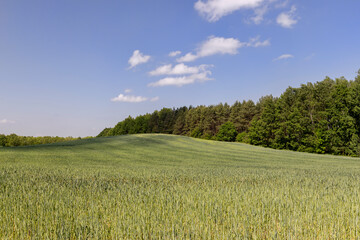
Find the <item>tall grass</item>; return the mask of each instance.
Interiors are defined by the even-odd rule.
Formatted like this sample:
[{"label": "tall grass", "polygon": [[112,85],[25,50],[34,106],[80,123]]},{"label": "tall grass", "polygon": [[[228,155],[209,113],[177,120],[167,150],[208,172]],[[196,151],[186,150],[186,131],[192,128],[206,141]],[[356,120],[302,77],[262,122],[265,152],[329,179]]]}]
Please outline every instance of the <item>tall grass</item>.
[{"label": "tall grass", "polygon": [[360,239],[360,160],[358,159],[273,150],[236,143],[215,142],[168,135],[134,135],[86,140],[40,146],[0,149],[0,239]]}]

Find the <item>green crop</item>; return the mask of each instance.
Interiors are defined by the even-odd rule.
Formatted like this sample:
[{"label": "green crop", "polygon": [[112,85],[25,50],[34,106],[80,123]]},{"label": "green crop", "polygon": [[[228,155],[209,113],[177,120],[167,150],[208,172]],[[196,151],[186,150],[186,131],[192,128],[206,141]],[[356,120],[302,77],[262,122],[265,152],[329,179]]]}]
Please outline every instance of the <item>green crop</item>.
[{"label": "green crop", "polygon": [[37,146],[12,148],[0,148],[0,239],[360,239],[360,162],[358,158],[338,157],[268,149],[244,144],[209,141],[178,136],[150,134],[100,138]]}]

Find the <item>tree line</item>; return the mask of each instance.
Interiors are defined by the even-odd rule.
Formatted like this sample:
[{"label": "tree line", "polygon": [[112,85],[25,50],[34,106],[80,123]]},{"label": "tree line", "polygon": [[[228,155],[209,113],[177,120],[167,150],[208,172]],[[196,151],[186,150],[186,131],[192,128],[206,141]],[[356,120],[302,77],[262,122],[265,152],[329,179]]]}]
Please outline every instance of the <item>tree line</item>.
[{"label": "tree line", "polygon": [[163,133],[189,136],[199,138],[226,141],[236,141],[278,149],[285,149],[304,152],[319,153],[326,153],[339,155],[360,156],[360,69],[358,75],[354,80],[347,80],[343,77],[334,80],[327,77],[321,82],[302,84],[299,88],[288,87],[279,97],[267,96],[261,97],[256,103],[251,100],[245,101],[238,101],[231,105],[221,103],[217,105],[192,107],[166,108],[134,118],[130,116],[112,128],[105,128],[97,137],[142,133]]},{"label": "tree line", "polygon": [[41,137],[23,136],[19,136],[15,134],[6,135],[2,134],[0,134],[0,147],[8,147],[25,146],[30,145],[47,144],[61,142],[76,140],[82,138],[64,137],[60,137],[56,136],[56,137],[45,136]]}]

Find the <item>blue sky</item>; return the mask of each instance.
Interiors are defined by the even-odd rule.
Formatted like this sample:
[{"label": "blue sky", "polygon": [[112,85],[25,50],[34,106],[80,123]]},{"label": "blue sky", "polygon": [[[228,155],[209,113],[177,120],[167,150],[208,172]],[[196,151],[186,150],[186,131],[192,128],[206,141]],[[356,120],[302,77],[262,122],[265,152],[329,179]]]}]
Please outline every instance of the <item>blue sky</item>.
[{"label": "blue sky", "polygon": [[360,1],[354,0],[339,1],[335,0],[300,1],[292,0],[187,0],[183,1],[167,0],[146,1],[134,0],[110,1],[16,1],[6,0],[0,2],[0,133],[39,136],[43,135],[62,136],[94,136],[104,128],[112,126],[130,115],[135,116],[166,107],[209,105],[224,102],[231,104],[238,100],[251,99],[255,101],[262,96],[270,94],[278,97],[288,86],[297,87],[302,83],[321,81],[326,76],[353,79],[360,66],[360,14]]}]

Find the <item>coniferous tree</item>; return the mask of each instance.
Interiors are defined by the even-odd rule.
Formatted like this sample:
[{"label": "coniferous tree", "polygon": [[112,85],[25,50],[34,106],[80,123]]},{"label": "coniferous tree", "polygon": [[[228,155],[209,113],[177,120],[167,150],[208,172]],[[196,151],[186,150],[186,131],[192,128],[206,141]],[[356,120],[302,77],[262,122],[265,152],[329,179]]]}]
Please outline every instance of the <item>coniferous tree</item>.
[{"label": "coniferous tree", "polygon": [[[298,88],[289,87],[278,99],[271,96],[261,97],[256,104],[252,101],[235,102],[231,107],[227,103],[215,105],[173,109],[165,108],[143,116],[139,116],[134,119],[130,117],[119,123],[113,128],[104,129],[98,136],[116,135],[136,133],[170,133],[212,139],[217,137],[223,125],[230,121],[238,134],[236,140],[262,146],[300,151],[359,156],[360,114],[360,69],[354,81],[348,81],[344,78],[333,80],[327,77],[321,82],[303,84]],[[20,144],[34,141],[32,138],[22,139]]]}]

